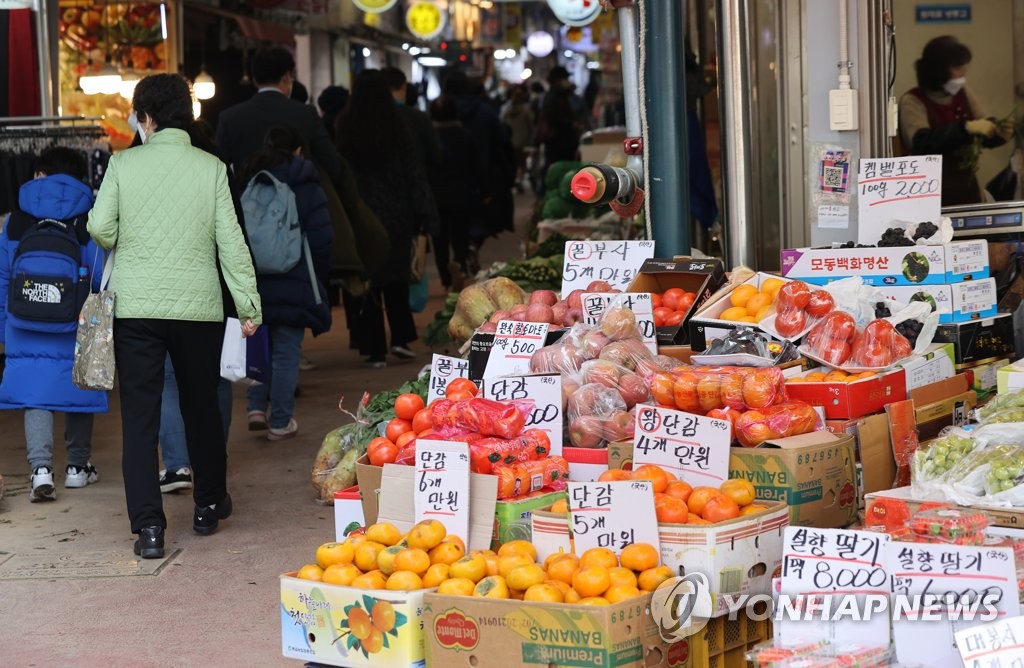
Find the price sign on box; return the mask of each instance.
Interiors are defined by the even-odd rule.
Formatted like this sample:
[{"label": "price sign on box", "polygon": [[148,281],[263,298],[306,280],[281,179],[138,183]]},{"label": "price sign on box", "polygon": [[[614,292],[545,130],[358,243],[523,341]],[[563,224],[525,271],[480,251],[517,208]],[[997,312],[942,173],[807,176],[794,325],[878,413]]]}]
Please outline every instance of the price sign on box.
[{"label": "price sign on box", "polygon": [[[922,663],[933,667],[962,666],[960,654],[967,648],[960,648],[955,640],[962,631],[998,620],[1020,616],[1015,563],[1012,548],[962,546],[940,543],[911,543],[893,542],[886,551],[886,567],[891,576],[893,607],[892,616],[895,645],[900,661],[906,663]],[[987,660],[977,664],[965,661],[966,665],[992,666]]]},{"label": "price sign on box", "polygon": [[451,357],[433,353],[430,376],[430,382],[427,399],[428,404],[435,399],[444,398],[448,383],[457,378],[469,378],[469,363],[467,359]]},{"label": "price sign on box", "polygon": [[1024,616],[1008,619],[1004,619],[959,631],[955,635],[956,644],[964,665],[968,668],[989,668],[993,666],[1009,668],[1024,666]]},{"label": "price sign on box", "polygon": [[866,646],[888,647],[890,643],[888,606],[889,576],[884,566],[885,549],[891,537],[883,533],[790,526],[785,529],[783,555],[781,591],[785,598],[780,600],[781,636],[785,639],[808,641],[824,640],[835,644],[854,643]]},{"label": "price sign on box", "polygon": [[626,289],[638,272],[644,261],[654,256],[655,246],[654,241],[566,241],[562,281],[562,296],[567,297],[570,292],[576,289],[586,289],[593,281],[606,281],[614,288],[622,290]]},{"label": "price sign on box", "polygon": [[884,232],[898,222],[932,222],[937,224],[941,217],[942,155],[861,159],[857,185],[858,193],[858,242],[865,244],[877,244]]},{"label": "price sign on box", "polygon": [[517,374],[524,375],[530,373],[529,364],[533,354],[544,345],[549,327],[549,323],[533,323],[502,320],[498,323],[493,343],[484,372],[483,377],[488,378]]},{"label": "price sign on box", "polygon": [[434,518],[446,526],[447,533],[457,535],[465,541],[469,539],[470,480],[469,449],[467,443],[419,439],[416,446],[416,469],[414,495],[415,522]]},{"label": "price sign on box", "polygon": [[561,375],[557,374],[542,374],[544,375],[508,376],[484,380],[482,387],[482,397],[499,401],[530,400],[535,403],[526,423],[525,429],[541,429],[547,434],[551,444],[549,455],[561,455],[563,439],[563,421]]},{"label": "price sign on box", "polygon": [[598,325],[606,311],[613,308],[625,308],[633,312],[643,341],[648,348],[653,354],[657,355],[656,329],[653,314],[653,304],[650,293],[583,293],[581,297],[584,324],[591,325]]},{"label": "price sign on box", "polygon": [[684,481],[694,486],[718,486],[727,479],[729,468],[729,448],[731,441],[731,423],[726,420],[718,420],[652,405],[638,405],[636,411],[636,423],[634,443],[634,468],[642,464],[655,464],[671,472]]},{"label": "price sign on box", "polygon": [[617,481],[613,482],[568,482],[570,526],[577,555],[591,548],[600,547],[611,549],[617,554],[628,545],[635,543],[648,543],[660,552],[658,531],[654,505],[653,484],[649,481]]}]

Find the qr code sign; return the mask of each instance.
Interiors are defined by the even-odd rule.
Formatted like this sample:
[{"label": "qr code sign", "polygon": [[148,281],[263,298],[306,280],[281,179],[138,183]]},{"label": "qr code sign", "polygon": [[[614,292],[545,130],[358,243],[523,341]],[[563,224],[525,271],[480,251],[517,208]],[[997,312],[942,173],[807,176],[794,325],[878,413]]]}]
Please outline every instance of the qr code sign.
[{"label": "qr code sign", "polygon": [[833,191],[843,186],[843,169],[838,167],[825,167],[823,170],[823,186],[827,189]]},{"label": "qr code sign", "polygon": [[820,191],[825,193],[844,194],[848,192],[849,166],[849,156],[847,151],[826,151],[822,156],[819,183]]}]

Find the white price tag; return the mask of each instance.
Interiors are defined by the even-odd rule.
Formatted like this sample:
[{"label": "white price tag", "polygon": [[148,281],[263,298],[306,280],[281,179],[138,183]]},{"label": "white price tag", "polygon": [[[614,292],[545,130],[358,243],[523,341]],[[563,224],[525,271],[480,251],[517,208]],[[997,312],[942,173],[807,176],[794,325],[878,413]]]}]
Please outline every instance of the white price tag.
[{"label": "white price tag", "polygon": [[517,374],[524,375],[529,373],[530,360],[535,352],[545,345],[549,324],[501,320],[497,326],[493,345],[489,354],[483,377],[488,378]]},{"label": "white price tag", "polygon": [[649,481],[618,481],[614,482],[568,482],[570,526],[576,553],[581,554],[590,548],[601,547],[610,549],[617,554],[628,545],[635,543],[648,543],[661,553],[654,505],[653,484]]},{"label": "white price tag", "polygon": [[[891,576],[893,600],[893,630],[896,650],[902,663],[923,663],[932,667],[961,667],[961,650],[955,641],[959,632],[1000,619],[1018,617],[1020,613],[1014,555],[1010,548],[960,546],[938,543],[927,544],[894,542],[886,550],[886,567]],[[967,664],[987,667],[994,665],[987,661]]]},{"label": "white price tag", "polygon": [[[890,643],[888,606],[889,576],[884,566],[886,546],[891,538],[883,533],[790,526],[786,528],[784,536],[781,593],[786,597],[780,600],[782,625],[781,638],[806,642],[825,640],[835,644],[855,643],[865,646],[887,647]],[[837,614],[844,607],[857,613]]]},{"label": "white price tag", "polygon": [[731,424],[728,420],[719,420],[652,405],[637,405],[634,445],[634,467],[644,464],[657,464],[693,486],[708,486],[717,487],[728,478],[730,445],[732,437]]},{"label": "white price tag", "polygon": [[877,244],[883,233],[897,222],[932,222],[937,224],[941,216],[942,156],[931,155],[894,158],[861,158],[857,181],[858,203],[858,242],[865,244]]},{"label": "white price tag", "polygon": [[845,205],[819,205],[818,210],[818,227],[825,229],[848,229],[849,225],[849,206]]},{"label": "white price tag", "polygon": [[645,260],[654,257],[655,245],[653,241],[576,241],[566,241],[562,281],[562,297],[567,297],[570,292],[577,289],[585,289],[594,281],[604,281],[609,283],[612,288],[623,290],[631,283]]},{"label": "white price tag", "polygon": [[626,308],[633,312],[643,341],[652,354],[657,354],[656,328],[654,323],[652,298],[650,293],[582,293],[581,298],[584,325],[598,325],[606,311],[613,308]]},{"label": "white price tag", "polygon": [[444,399],[448,383],[457,378],[469,378],[469,363],[467,359],[451,357],[437,354],[433,354],[427,400],[428,404],[435,399]]},{"label": "white price tag", "polygon": [[415,522],[434,518],[444,524],[448,534],[456,535],[469,543],[470,478],[469,449],[467,443],[419,439],[416,445],[416,474],[414,480],[414,502]]},{"label": "white price tag", "polygon": [[1016,666],[1024,666],[1024,617],[1015,617],[1010,619],[1004,619],[957,632],[955,636],[956,643],[965,667],[970,668],[987,668],[993,666],[1010,668]]},{"label": "white price tag", "polygon": [[551,444],[549,455],[561,455],[563,439],[563,421],[561,375],[557,374],[543,374],[545,375],[512,376],[484,379],[482,386],[482,397],[499,401],[532,400],[535,405],[527,420],[525,429],[535,428],[543,430],[547,434]]}]

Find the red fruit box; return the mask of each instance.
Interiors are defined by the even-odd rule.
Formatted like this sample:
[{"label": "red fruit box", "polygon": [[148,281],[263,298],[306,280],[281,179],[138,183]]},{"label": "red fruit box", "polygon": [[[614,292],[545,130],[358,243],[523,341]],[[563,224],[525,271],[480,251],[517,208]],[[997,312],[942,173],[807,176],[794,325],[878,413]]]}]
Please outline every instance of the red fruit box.
[{"label": "red fruit box", "polygon": [[588,482],[596,481],[599,476],[608,469],[608,448],[584,448],[565,446],[561,455],[569,462],[569,481]]},{"label": "red fruit box", "polygon": [[850,382],[811,382],[787,383],[786,391],[789,398],[801,400],[813,406],[821,406],[824,410],[826,419],[833,420],[854,419],[882,411],[887,404],[905,400],[907,396],[905,369],[898,368],[881,374]]}]

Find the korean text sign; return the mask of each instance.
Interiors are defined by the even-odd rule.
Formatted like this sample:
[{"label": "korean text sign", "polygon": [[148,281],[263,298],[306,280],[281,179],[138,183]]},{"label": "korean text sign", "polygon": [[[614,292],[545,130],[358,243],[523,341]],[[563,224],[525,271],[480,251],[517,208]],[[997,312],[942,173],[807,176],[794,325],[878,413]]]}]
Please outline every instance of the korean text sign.
[{"label": "korean text sign", "polygon": [[574,240],[566,242],[562,281],[562,296],[566,297],[573,290],[587,288],[589,284],[595,281],[604,281],[610,284],[612,288],[623,290],[632,282],[645,260],[654,257],[655,245],[654,241],[589,241]]},{"label": "korean text sign", "polygon": [[931,222],[937,224],[941,217],[942,155],[861,159],[857,182],[858,200],[858,242],[865,244],[877,244],[884,232],[898,222],[912,223]]},{"label": "korean text sign", "polygon": [[660,551],[652,482],[646,481],[568,482],[570,526],[577,555],[591,548],[600,547],[611,549],[617,554],[628,545],[635,543],[648,543]]},{"label": "korean text sign", "polygon": [[729,448],[731,440],[731,423],[727,420],[719,420],[652,405],[638,405],[636,409],[636,423],[634,443],[634,466],[645,464],[655,464],[674,474],[680,479],[694,486],[718,486],[727,479],[729,468]]},{"label": "korean text sign", "polygon": [[447,533],[456,535],[468,543],[469,537],[470,483],[469,449],[467,443],[418,439],[416,449],[416,468],[414,498],[415,522],[434,519],[445,525]]}]

